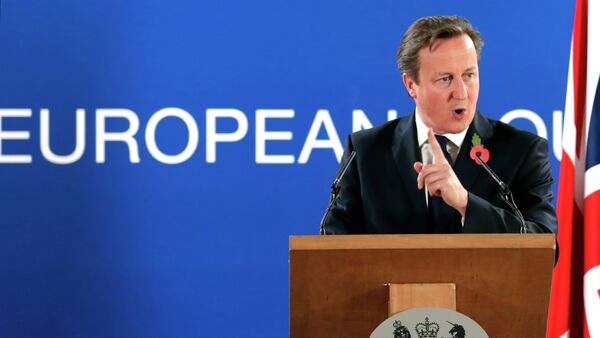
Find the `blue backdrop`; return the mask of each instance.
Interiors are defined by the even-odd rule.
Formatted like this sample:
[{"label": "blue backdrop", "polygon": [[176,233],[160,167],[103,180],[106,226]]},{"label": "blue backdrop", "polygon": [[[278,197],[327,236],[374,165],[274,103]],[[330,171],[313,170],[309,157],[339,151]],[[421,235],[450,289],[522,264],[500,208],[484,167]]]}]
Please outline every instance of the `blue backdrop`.
[{"label": "blue backdrop", "polygon": [[[0,328],[0,337],[283,337],[288,334],[288,235],[318,234],[318,224],[328,199],[328,189],[338,166],[335,150],[338,136],[342,143],[355,122],[383,123],[392,109],[403,115],[413,109],[396,68],[395,54],[402,34],[415,18],[434,14],[456,14],[467,17],[482,33],[486,43],[481,62],[480,111],[498,120],[516,109],[528,109],[529,118],[517,118],[510,123],[541,134],[545,128],[552,152],[561,131],[560,113],[564,108],[573,8],[574,2],[472,1],[241,1],[141,0],[113,1],[3,0],[0,5]],[[82,110],[80,152],[59,165],[43,150],[44,144],[61,157],[76,150],[76,110]],[[125,139],[129,141],[98,141],[102,135]],[[163,163],[165,157],[181,154],[174,164]],[[558,178],[558,159],[553,157],[554,176]],[[50,122],[41,128],[45,108]],[[105,159],[99,160],[100,147],[105,144]],[[160,111],[176,114],[161,118]],[[48,130],[49,142],[41,135]]]}]

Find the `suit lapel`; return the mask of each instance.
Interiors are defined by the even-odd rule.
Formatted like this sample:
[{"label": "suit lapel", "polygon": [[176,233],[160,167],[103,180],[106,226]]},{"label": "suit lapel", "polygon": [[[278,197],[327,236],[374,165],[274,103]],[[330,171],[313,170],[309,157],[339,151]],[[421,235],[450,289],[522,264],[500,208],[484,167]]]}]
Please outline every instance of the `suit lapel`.
[{"label": "suit lapel", "polygon": [[[394,131],[394,138],[392,148],[393,157],[399,173],[407,195],[416,215],[423,215],[423,220],[424,224],[427,213],[427,209],[424,190],[417,190],[417,175],[413,168],[414,161],[421,161],[421,157],[417,142],[415,119],[414,113],[407,118],[400,120]],[[472,146],[471,141],[473,134],[477,133],[481,138],[484,145],[488,142],[493,135],[493,128],[486,118],[478,112],[477,112],[466,134],[455,163],[453,169],[464,188],[469,192],[479,176],[482,172],[482,168],[473,161],[470,157],[470,151]],[[440,211],[442,219],[452,219],[456,211],[445,203]],[[452,230],[442,226],[430,230],[436,232],[448,232]]]},{"label": "suit lapel", "polygon": [[453,168],[463,187],[468,191],[470,191],[474,183],[482,172],[482,168],[471,159],[470,154],[472,146],[471,142],[472,136],[476,133],[480,136],[484,146],[489,139],[493,136],[493,129],[490,123],[478,111],[465,137],[455,164]]},{"label": "suit lapel", "polygon": [[394,131],[392,150],[394,161],[397,167],[397,171],[401,177],[402,182],[408,198],[413,208],[415,215],[427,215],[427,209],[424,190],[418,190],[417,185],[417,175],[413,168],[414,162],[421,160],[420,152],[418,148],[414,112],[408,118],[400,120]]}]

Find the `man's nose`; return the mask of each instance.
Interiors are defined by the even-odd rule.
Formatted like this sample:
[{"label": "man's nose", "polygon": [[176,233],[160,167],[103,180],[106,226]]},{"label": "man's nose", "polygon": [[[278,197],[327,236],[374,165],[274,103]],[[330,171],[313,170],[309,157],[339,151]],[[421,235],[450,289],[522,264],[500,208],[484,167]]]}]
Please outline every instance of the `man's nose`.
[{"label": "man's nose", "polygon": [[452,94],[453,98],[458,99],[463,99],[467,98],[467,87],[465,83],[462,79],[461,79],[457,81],[453,81]]}]

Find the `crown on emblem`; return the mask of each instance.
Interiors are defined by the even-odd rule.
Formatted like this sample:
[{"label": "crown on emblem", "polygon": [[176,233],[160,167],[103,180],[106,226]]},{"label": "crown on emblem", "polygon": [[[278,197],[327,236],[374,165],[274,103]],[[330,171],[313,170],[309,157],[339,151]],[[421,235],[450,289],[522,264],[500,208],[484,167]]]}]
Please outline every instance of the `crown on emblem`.
[{"label": "crown on emblem", "polygon": [[440,328],[438,324],[434,322],[430,323],[428,317],[425,318],[425,323],[418,323],[415,327],[416,332],[417,330],[418,338],[437,338],[437,335]]},{"label": "crown on emblem", "polygon": [[402,327],[402,325],[401,321],[396,320],[395,322],[394,320],[393,326],[394,328],[398,328]]}]

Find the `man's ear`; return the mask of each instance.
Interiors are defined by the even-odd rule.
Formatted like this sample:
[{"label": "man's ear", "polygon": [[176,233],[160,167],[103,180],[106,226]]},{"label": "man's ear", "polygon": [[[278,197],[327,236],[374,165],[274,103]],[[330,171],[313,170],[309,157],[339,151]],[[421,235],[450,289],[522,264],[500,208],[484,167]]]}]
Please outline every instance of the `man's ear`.
[{"label": "man's ear", "polygon": [[415,86],[417,85],[415,81],[408,74],[404,73],[402,75],[403,82],[407,90],[409,96],[410,96],[414,99],[416,99],[416,91]]}]

